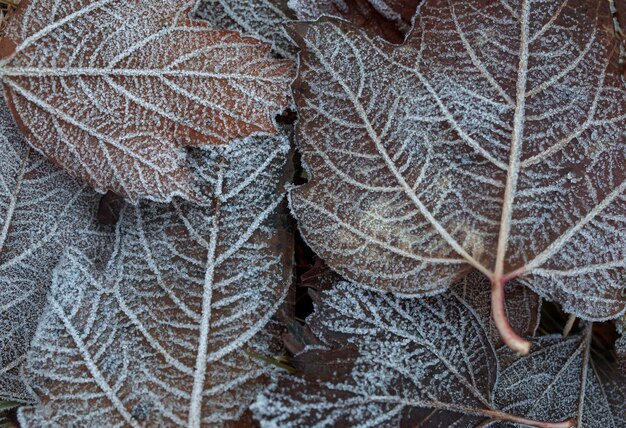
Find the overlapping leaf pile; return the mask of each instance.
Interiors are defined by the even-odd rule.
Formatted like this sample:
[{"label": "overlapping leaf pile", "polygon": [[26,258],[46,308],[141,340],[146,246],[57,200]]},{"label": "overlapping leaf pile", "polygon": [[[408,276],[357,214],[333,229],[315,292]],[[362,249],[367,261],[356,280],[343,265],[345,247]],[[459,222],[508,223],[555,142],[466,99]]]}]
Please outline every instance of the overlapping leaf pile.
[{"label": "overlapping leaf pile", "polygon": [[[64,426],[268,426],[581,427],[626,428],[626,362],[623,331],[626,302],[626,105],[624,22],[626,3],[616,0],[320,0],[207,0],[176,2],[169,0],[23,0],[9,12],[0,45],[0,72],[5,94],[0,117],[0,399],[22,404],[13,415],[23,427]],[[612,320],[600,329],[593,322]]]}]

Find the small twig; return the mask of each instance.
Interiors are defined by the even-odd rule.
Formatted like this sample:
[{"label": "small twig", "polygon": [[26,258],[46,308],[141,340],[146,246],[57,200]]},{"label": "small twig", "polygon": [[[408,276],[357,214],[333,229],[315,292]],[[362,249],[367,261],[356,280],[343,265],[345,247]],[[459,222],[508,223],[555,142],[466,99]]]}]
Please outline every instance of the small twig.
[{"label": "small twig", "polygon": [[577,318],[575,315],[570,315],[568,320],[563,330],[562,335],[563,337],[567,337],[571,331]]}]

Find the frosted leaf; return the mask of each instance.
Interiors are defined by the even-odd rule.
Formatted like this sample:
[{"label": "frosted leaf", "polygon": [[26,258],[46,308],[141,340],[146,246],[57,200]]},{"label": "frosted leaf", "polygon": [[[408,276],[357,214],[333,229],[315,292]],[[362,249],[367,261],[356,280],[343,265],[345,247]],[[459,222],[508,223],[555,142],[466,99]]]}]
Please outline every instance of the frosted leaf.
[{"label": "frosted leaf", "polygon": [[141,0],[130,2],[107,0],[24,0],[7,25],[6,33],[11,38],[2,40],[0,70],[8,100],[30,144],[73,175],[86,181],[101,193],[110,190],[134,200],[142,197],[166,202],[174,195],[194,197],[190,186],[191,172],[184,162],[184,145],[224,144],[254,134],[271,134],[275,132],[274,116],[290,103],[288,87],[292,77],[290,61],[271,59],[268,43],[231,31],[210,29],[206,23],[187,18],[185,5],[171,0]]},{"label": "frosted leaf", "polygon": [[284,32],[283,24],[294,18],[293,12],[287,7],[287,0],[252,0],[248,1],[232,0],[199,0],[196,7],[196,16],[207,21],[215,28],[220,28],[237,30],[243,33],[259,37],[268,42],[273,44],[273,51],[284,58],[295,59],[296,49]]},{"label": "frosted leaf", "polygon": [[[535,293],[515,281],[506,284],[506,312],[515,315],[510,317],[512,326],[516,331],[526,336],[534,336],[539,325],[541,313],[541,298]],[[476,312],[484,326],[492,343],[498,348],[503,344],[491,315],[490,298],[490,288],[488,279],[478,271],[474,271],[450,288],[469,304]]]},{"label": "frosted leaf", "polygon": [[[516,278],[545,298],[559,302],[567,311],[590,320],[613,318],[624,312],[625,257],[626,205],[626,91],[617,69],[618,45],[607,2],[486,1],[482,2],[431,0],[422,5],[413,30],[404,46],[392,46],[336,19],[325,18],[317,22],[290,24],[290,34],[301,48],[300,71],[293,90],[300,117],[297,137],[312,180],[291,192],[291,205],[305,239],[328,264],[346,278],[381,289],[408,295],[439,293],[474,267],[495,283],[493,298],[500,331],[511,334],[504,318],[503,288],[505,281]],[[519,351],[528,351],[515,338]]]},{"label": "frosted leaf", "polygon": [[289,0],[289,5],[295,12],[298,18],[302,20],[315,20],[324,15],[342,18],[370,31],[374,35],[379,35],[391,42],[401,43],[411,27],[413,18],[420,5],[425,0]]},{"label": "frosted leaf", "polygon": [[[294,358],[294,363],[301,373],[295,376],[282,373],[259,397],[252,407],[262,426],[299,427],[305,426],[368,427],[425,426],[432,427],[473,427],[497,420],[524,422],[524,414],[501,412],[494,400],[494,391],[498,378],[499,364],[487,330],[470,306],[456,294],[448,293],[422,299],[408,299],[366,290],[347,282],[340,282],[331,290],[325,291],[315,298],[315,312],[306,321],[320,342],[309,346]],[[554,427],[572,426],[569,422]]]},{"label": "frosted leaf", "polygon": [[501,371],[495,391],[496,403],[504,411],[519,414],[524,414],[529,418],[543,420],[554,420],[573,417],[577,420],[577,426],[591,428],[617,428],[626,426],[626,377],[613,365],[595,356],[591,347],[591,330],[589,326],[584,335],[565,338],[560,337],[545,337],[535,341],[534,352],[518,360]]},{"label": "frosted leaf", "polygon": [[93,234],[98,234],[92,222],[98,195],[53,165],[26,145],[3,100],[0,100],[0,361],[0,398],[15,401],[33,401],[18,373],[26,357],[26,352],[44,306],[54,268],[67,244],[79,245],[83,240],[88,245],[97,248]]},{"label": "frosted leaf", "polygon": [[[64,354],[67,346],[63,345],[55,358],[46,357],[51,343],[57,343],[71,331],[61,325],[53,331],[40,327],[36,348],[29,360],[29,371],[36,375],[34,385],[44,403],[22,414],[26,420],[52,419],[83,426],[113,425],[117,423],[163,426],[183,425],[193,427],[222,424],[239,418],[260,389],[271,366],[250,356],[246,351],[267,356],[279,354],[265,329],[287,293],[290,284],[292,250],[289,223],[284,212],[284,167],[289,146],[287,137],[251,138],[192,156],[198,192],[204,194],[204,206],[176,200],[169,205],[147,202],[124,207],[119,222],[115,254],[108,267],[105,284],[89,285],[94,281],[83,279],[66,281],[61,294],[70,296],[74,287],[97,289],[109,303],[106,309],[85,304],[70,322],[90,346],[87,352],[75,348],[77,365],[69,366]],[[84,371],[88,353],[101,374],[105,370],[107,387],[102,385],[94,371]],[[83,377],[90,386],[72,393],[72,384]],[[106,400],[108,387],[120,402],[116,407]],[[107,336],[93,325],[94,320],[112,332]],[[94,407],[91,397],[101,397],[106,403]],[[85,302],[97,301],[91,296]]]}]

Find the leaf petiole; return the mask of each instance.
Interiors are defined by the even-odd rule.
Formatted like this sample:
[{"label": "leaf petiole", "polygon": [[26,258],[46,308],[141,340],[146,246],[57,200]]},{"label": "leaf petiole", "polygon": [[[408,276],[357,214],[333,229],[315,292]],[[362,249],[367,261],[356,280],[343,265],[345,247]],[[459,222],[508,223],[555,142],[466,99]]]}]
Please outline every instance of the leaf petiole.
[{"label": "leaf petiole", "polygon": [[483,413],[491,417],[492,419],[503,420],[526,425],[538,428],[572,428],[576,426],[576,421],[570,418],[563,421],[557,422],[547,422],[537,421],[515,416],[505,413],[498,411],[485,410]]},{"label": "leaf petiole", "polygon": [[491,297],[492,315],[498,331],[504,343],[512,349],[520,354],[525,355],[529,353],[531,346],[530,342],[517,334],[510,324],[506,310],[505,303],[505,289],[506,279],[495,277],[492,281],[492,290]]}]

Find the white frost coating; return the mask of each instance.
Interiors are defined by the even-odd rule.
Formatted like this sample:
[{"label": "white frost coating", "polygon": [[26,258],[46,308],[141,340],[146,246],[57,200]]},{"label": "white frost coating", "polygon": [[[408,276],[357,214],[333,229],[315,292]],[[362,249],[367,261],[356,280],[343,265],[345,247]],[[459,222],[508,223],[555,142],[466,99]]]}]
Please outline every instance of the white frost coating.
[{"label": "white frost coating", "polygon": [[395,47],[373,38],[343,22],[328,18],[312,24],[292,24],[290,34],[301,48],[300,75],[293,88],[300,116],[297,139],[312,176],[311,182],[290,192],[291,205],[305,239],[329,265],[351,280],[406,295],[441,291],[474,266],[492,280],[519,279],[542,296],[560,303],[568,311],[586,319],[614,318],[625,310],[622,288],[626,280],[626,90],[617,71],[617,41],[606,2],[489,1],[478,4],[463,1],[431,0],[422,5],[413,30],[404,46]]},{"label": "white frost coating", "polygon": [[[342,282],[315,298],[315,311],[307,323],[318,342],[294,357],[294,363],[302,374],[290,375],[283,372],[277,375],[274,382],[259,396],[252,409],[263,427],[385,427],[412,426],[446,428],[462,428],[484,426],[511,427],[515,421],[521,426],[567,426],[555,423],[578,416],[582,362],[579,345],[589,338],[574,337],[541,339],[533,345],[534,352],[526,358],[503,367],[511,358],[509,348],[504,347],[502,353],[494,352],[488,331],[477,316],[489,303],[482,300],[476,308],[453,292],[422,299],[404,299],[364,290],[352,283]],[[613,381],[602,380],[602,392],[595,373],[590,376],[581,418],[586,424],[580,426],[616,428],[624,426],[626,410],[623,406],[625,384],[620,373],[611,374]],[[589,372],[597,369],[598,360],[587,359]],[[512,317],[525,312],[524,308],[511,306]],[[482,282],[477,288],[489,290],[489,285]]]},{"label": "white frost coating", "polygon": [[[274,115],[282,111],[290,102],[288,86],[292,78],[291,62],[270,58],[268,44],[251,37],[243,37],[236,31],[212,30],[203,22],[187,18],[189,4],[170,0],[139,0],[134,2],[73,0],[25,0],[7,25],[4,57],[0,62],[0,75],[7,90],[7,98],[27,130],[27,141],[39,151],[99,191],[112,190],[135,201],[140,198],[169,202],[174,195],[190,198],[194,196],[190,187],[191,173],[184,163],[184,146],[223,144],[252,135],[266,135],[275,133]],[[17,46],[12,54],[7,47],[12,41]]]},{"label": "white frost coating", "polygon": [[496,402],[503,410],[514,413],[522,413],[533,419],[552,420],[574,417],[580,427],[595,428],[620,428],[626,426],[626,375],[615,366],[594,355],[591,349],[591,334],[566,338],[556,337],[545,337],[538,340],[533,344],[533,352],[528,356],[521,358],[502,370],[495,390]]},{"label": "white frost coating", "polygon": [[93,218],[98,199],[98,195],[50,163],[26,145],[3,100],[0,104],[0,366],[0,398],[15,401],[32,401],[33,397],[27,391],[19,374],[26,357],[26,353],[45,303],[46,295],[50,285],[53,269],[67,245],[79,245],[83,240],[86,247],[97,247],[98,241]]},{"label": "white frost coating", "polygon": [[199,0],[196,7],[196,16],[207,21],[213,27],[217,29],[228,29],[237,30],[245,34],[257,36],[272,44],[274,52],[285,58],[295,60],[297,49],[286,35],[283,25],[294,18],[293,14],[287,6],[287,0],[256,0],[252,1],[230,0]]},{"label": "white frost coating", "polygon": [[[365,28],[369,28],[375,31],[381,31],[380,35],[384,35],[383,26],[395,27],[395,31],[405,35],[410,29],[412,19],[423,0],[307,0],[289,0],[288,4],[300,20],[315,20],[323,16],[331,16],[343,18]],[[379,18],[372,15],[378,13],[382,18],[380,23],[373,22]]]},{"label": "white frost coating", "polygon": [[[534,335],[539,325],[541,312],[541,299],[537,294],[515,281],[512,281],[506,285],[506,305],[507,313],[512,314],[509,318],[512,326],[516,332],[525,337]],[[490,297],[491,289],[489,280],[479,272],[474,271],[452,286],[451,290],[468,303],[476,312],[484,326],[492,343],[497,348],[503,345],[502,339],[494,323],[491,313]]]},{"label": "white frost coating", "polygon": [[[497,369],[496,355],[481,322],[462,299],[450,295],[417,299],[403,299],[364,290],[351,283],[343,282],[321,295],[313,314],[306,322],[321,342],[321,349],[306,351],[295,357],[297,366],[301,360],[305,377],[283,375],[262,394],[252,408],[262,426],[298,427],[309,426],[394,427],[403,421],[406,426],[461,427],[476,426],[487,417],[479,415],[481,410],[492,410],[492,388],[496,381]],[[355,346],[359,351],[347,357],[345,353],[346,346]],[[325,348],[337,350],[329,352]]]},{"label": "white frost coating", "polygon": [[[291,281],[291,252],[289,224],[280,206],[284,199],[284,169],[289,143],[286,135],[270,138],[251,138],[208,151],[196,151],[190,157],[196,177],[195,188],[203,194],[202,205],[177,200],[168,205],[149,202],[124,206],[119,223],[115,250],[103,281],[82,261],[75,262],[75,267],[60,267],[58,273],[67,279],[57,284],[59,295],[67,296],[65,305],[51,302],[46,325],[40,325],[35,348],[29,355],[29,373],[43,403],[23,412],[21,419],[36,427],[42,419],[84,426],[114,426],[119,423],[153,426],[218,426],[239,418],[260,389],[271,366],[252,358],[245,351],[267,356],[281,355],[276,333],[270,335],[270,320],[284,300]],[[70,324],[81,337],[85,346],[63,344],[58,350],[52,344],[71,339]],[[64,307],[69,316],[65,319],[54,306]],[[91,294],[76,305],[76,294]],[[62,354],[72,351],[71,364]]]}]

